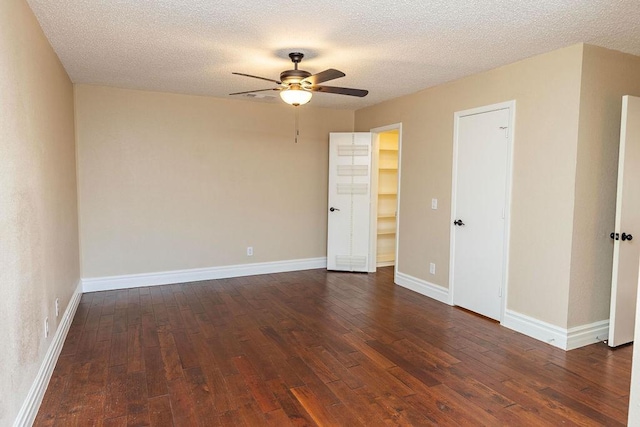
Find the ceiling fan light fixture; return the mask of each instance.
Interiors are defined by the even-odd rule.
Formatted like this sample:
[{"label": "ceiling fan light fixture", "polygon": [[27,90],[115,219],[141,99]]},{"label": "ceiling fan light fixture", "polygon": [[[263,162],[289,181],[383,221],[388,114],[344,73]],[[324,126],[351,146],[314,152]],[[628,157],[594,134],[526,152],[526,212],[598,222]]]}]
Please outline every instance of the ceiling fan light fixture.
[{"label": "ceiling fan light fixture", "polygon": [[312,96],[312,92],[303,89],[298,85],[292,85],[288,88],[280,91],[280,96],[285,103],[295,106],[303,105],[307,103],[311,100]]}]

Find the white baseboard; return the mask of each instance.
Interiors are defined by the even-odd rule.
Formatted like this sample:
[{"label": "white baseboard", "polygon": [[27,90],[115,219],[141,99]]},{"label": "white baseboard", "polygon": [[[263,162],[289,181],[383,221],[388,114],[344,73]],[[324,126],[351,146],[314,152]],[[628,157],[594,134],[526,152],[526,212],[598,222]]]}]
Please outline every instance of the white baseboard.
[{"label": "white baseboard", "polygon": [[449,290],[441,286],[430,283],[421,279],[416,278],[407,274],[402,273],[398,271],[395,276],[395,283],[398,285],[414,291],[443,303],[449,305]]},{"label": "white baseboard", "polygon": [[218,279],[295,271],[323,268],[327,266],[326,257],[247,264],[183,270],[115,276],[88,278],[82,278],[82,287],[84,292],[91,292],[160,285]]},{"label": "white baseboard", "polygon": [[608,336],[609,320],[600,321],[568,329],[562,328],[511,310],[506,310],[501,324],[506,327],[564,350],[570,350],[595,343],[603,340]]},{"label": "white baseboard", "polygon": [[567,330],[563,328],[556,326],[523,314],[510,310],[505,310],[504,316],[501,325],[508,328],[516,331],[528,336],[547,343],[553,346],[566,350],[567,342]]},{"label": "white baseboard", "polygon": [[608,339],[609,329],[609,319],[601,321],[575,327],[568,329],[567,338],[567,346],[566,350],[570,350],[603,341]]},{"label": "white baseboard", "polygon": [[14,427],[28,427],[32,425],[35,419],[62,348],[82,295],[82,286],[80,281],[63,315],[60,323],[52,339],[51,343],[43,360],[37,375],[31,387],[14,423]]}]

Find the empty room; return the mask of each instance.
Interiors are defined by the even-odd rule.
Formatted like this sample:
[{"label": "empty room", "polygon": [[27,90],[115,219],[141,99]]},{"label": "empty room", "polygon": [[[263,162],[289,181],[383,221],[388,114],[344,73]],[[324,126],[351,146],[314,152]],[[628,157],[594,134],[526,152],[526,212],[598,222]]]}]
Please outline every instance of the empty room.
[{"label": "empty room", "polygon": [[640,233],[639,179],[640,156],[640,6],[630,1],[338,2],[334,0],[285,2],[4,0],[0,4],[0,170],[1,276],[0,426],[354,426],[365,425],[640,426],[640,370],[634,362]]}]

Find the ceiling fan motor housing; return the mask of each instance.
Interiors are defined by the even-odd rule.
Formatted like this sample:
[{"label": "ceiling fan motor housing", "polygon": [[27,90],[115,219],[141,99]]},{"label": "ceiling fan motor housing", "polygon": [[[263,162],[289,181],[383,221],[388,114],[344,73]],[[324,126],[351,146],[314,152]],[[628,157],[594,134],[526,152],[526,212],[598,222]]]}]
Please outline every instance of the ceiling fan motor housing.
[{"label": "ceiling fan motor housing", "polygon": [[311,73],[303,70],[298,70],[298,65],[302,60],[305,54],[298,52],[290,52],[289,56],[291,60],[294,64],[294,69],[285,71],[280,74],[280,79],[283,84],[289,85],[293,85],[298,84],[304,79],[311,76]]},{"label": "ceiling fan motor housing", "polygon": [[289,70],[285,71],[280,74],[280,79],[282,83],[289,84],[295,84],[300,83],[300,81],[306,78],[311,76],[311,73],[303,70],[299,70]]}]

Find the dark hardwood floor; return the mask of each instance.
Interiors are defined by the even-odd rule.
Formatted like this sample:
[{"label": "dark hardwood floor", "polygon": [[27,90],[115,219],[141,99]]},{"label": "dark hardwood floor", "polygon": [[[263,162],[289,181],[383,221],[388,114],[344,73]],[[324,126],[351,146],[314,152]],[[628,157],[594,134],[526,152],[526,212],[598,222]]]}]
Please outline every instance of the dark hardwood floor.
[{"label": "dark hardwood floor", "polygon": [[392,284],[393,268],[383,268],[376,274],[329,273],[319,270],[84,294],[34,425],[41,426],[99,425],[104,426],[147,425],[167,426],[268,425],[278,426],[329,425],[352,426],[404,425],[458,425],[517,426],[600,425],[613,426],[626,425],[632,346],[611,350],[603,343],[565,352],[504,328],[496,323],[456,308],[450,307]]}]

